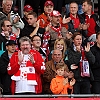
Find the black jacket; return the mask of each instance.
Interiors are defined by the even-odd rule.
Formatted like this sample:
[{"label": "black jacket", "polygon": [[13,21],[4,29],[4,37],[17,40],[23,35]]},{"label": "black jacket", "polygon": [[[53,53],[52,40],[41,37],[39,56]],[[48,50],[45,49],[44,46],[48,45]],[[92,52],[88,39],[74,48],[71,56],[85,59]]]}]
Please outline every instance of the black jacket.
[{"label": "black jacket", "polygon": [[96,43],[91,49],[92,52],[95,57],[95,63],[92,65],[91,66],[94,78],[94,81],[100,81],[100,48],[96,46],[98,45]]},{"label": "black jacket", "polygon": [[[100,31],[100,24],[98,16],[96,14],[92,14],[90,18],[93,18],[96,23],[96,25],[95,29],[96,33]],[[84,18],[85,21],[86,17],[84,12],[83,14],[80,15]]]},{"label": "black jacket", "polygon": [[[74,28],[74,22],[71,20],[68,24],[68,31],[74,34],[74,32],[79,32],[84,36],[86,36],[87,32],[86,30],[79,30],[78,28]],[[84,18],[80,15],[78,13],[77,15],[81,24],[84,24],[85,22]],[[70,12],[69,14],[65,17],[70,17]]]},{"label": "black jacket", "polygon": [[[20,36],[21,37],[25,36],[30,37],[30,35],[34,30],[36,28],[30,25],[25,26],[21,31]],[[45,31],[45,29],[43,28],[39,28],[36,34],[40,36],[42,38]]]},{"label": "black jacket", "polygon": [[[70,67],[73,63],[74,64],[79,67],[76,69],[71,70],[74,72],[74,76],[77,81],[81,81],[79,80],[85,81],[89,79],[88,77],[83,77],[85,78],[81,77],[80,63],[81,55],[81,53],[77,51],[74,51],[73,46],[72,47],[68,49],[67,54],[68,52],[68,60],[65,61],[65,62],[69,67],[69,68],[71,71]],[[85,55],[89,63],[89,64],[93,64],[95,62],[95,58],[91,51],[87,52],[85,52]],[[91,71],[91,67],[90,69],[90,73],[92,81],[93,80],[93,76]]]},{"label": "black jacket", "polygon": [[9,94],[11,94],[10,88],[11,82],[11,76],[8,75],[7,71],[7,67],[9,63],[9,61],[8,52],[6,51],[1,55],[0,60],[0,81],[3,86],[3,93],[4,95]]}]

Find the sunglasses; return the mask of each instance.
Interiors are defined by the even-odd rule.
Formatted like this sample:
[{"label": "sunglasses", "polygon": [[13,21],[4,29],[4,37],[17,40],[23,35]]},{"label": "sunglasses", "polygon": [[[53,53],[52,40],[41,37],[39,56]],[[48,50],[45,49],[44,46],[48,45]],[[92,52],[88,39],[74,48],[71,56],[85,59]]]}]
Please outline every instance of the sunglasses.
[{"label": "sunglasses", "polygon": [[12,27],[12,25],[4,25],[7,27]]}]

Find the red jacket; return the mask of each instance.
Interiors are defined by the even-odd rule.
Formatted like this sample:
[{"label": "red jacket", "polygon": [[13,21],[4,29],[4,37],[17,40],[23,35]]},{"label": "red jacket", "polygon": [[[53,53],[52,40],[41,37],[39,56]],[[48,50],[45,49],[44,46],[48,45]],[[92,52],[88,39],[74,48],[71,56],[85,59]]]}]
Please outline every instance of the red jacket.
[{"label": "red jacket", "polygon": [[[42,92],[42,88],[41,77],[40,78],[41,74],[43,74],[45,69],[45,65],[43,60],[39,52],[34,50],[30,50],[30,53],[33,53],[35,62],[33,65],[35,69],[35,73],[37,85],[35,85],[35,86],[36,93],[41,93]],[[18,63],[18,52],[15,52],[12,56],[9,63],[8,68],[8,74],[12,76],[12,75],[16,75],[14,74],[18,73],[20,66]],[[12,80],[11,89],[13,95],[15,92],[15,82],[16,81]]]}]

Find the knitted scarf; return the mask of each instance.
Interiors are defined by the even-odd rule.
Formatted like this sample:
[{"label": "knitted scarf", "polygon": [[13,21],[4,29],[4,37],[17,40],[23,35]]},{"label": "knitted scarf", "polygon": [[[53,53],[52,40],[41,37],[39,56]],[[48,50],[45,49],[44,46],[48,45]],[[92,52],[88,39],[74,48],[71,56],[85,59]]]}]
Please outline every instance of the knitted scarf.
[{"label": "knitted scarf", "polygon": [[89,62],[88,62],[86,57],[85,54],[83,47],[81,47],[81,52],[82,56],[80,62],[81,74],[82,77],[90,77],[89,66]]}]

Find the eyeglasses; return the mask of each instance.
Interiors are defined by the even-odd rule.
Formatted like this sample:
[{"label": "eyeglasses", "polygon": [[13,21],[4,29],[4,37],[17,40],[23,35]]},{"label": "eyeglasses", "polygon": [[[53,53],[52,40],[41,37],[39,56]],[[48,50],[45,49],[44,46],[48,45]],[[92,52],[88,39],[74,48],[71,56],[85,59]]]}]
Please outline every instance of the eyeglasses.
[{"label": "eyeglasses", "polygon": [[7,27],[12,27],[12,25],[4,25]]}]

